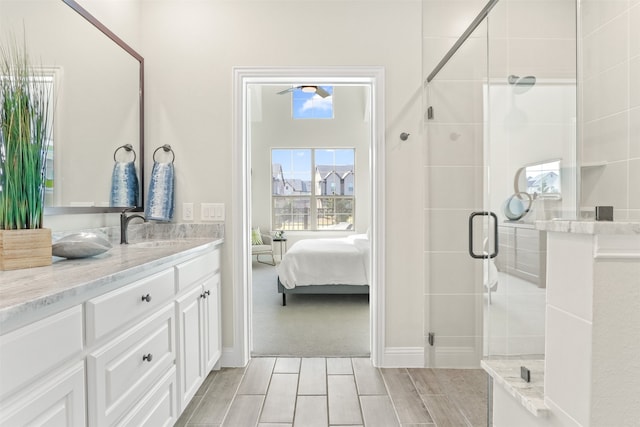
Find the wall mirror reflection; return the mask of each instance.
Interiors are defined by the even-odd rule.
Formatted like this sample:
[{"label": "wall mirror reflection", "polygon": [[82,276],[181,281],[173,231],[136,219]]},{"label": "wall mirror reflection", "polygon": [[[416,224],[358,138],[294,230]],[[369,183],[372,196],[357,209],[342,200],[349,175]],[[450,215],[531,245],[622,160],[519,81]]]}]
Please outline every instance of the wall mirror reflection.
[{"label": "wall mirror reflection", "polygon": [[[25,43],[32,65],[43,69],[51,78],[56,104],[54,111],[52,135],[47,160],[48,169],[45,202],[45,214],[109,212],[122,210],[121,203],[112,201],[112,178],[118,162],[133,162],[139,188],[136,206],[141,208],[143,195],[143,104],[142,81],[144,59],[73,0],[46,0],[40,1],[2,0],[2,13],[0,17],[1,36],[3,40],[14,38],[18,44]],[[135,154],[117,148],[130,145]]]},{"label": "wall mirror reflection", "polygon": [[561,184],[560,159],[555,161],[543,162],[527,165],[524,169],[524,173],[520,178],[523,182],[519,183],[521,191],[525,191],[533,196],[547,198],[560,198],[561,194]]}]

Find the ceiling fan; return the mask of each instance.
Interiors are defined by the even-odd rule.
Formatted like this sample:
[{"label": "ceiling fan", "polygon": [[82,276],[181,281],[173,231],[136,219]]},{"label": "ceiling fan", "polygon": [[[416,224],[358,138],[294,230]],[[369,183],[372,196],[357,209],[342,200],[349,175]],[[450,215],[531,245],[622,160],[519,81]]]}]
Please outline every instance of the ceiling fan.
[{"label": "ceiling fan", "polygon": [[304,92],[309,93],[314,93],[318,95],[323,98],[330,96],[331,94],[325,90],[321,87],[316,85],[299,85],[301,86],[292,87],[276,93],[280,95],[291,92],[298,89]]}]

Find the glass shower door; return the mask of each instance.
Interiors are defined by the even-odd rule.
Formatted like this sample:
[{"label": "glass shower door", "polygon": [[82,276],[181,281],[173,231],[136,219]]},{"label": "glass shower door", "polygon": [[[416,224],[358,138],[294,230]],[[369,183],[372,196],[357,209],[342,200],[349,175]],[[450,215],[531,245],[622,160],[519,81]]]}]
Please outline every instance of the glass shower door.
[{"label": "glass shower door", "polygon": [[[428,140],[426,169],[429,186],[425,204],[427,235],[427,287],[425,291],[426,367],[477,367],[482,359],[544,359],[546,284],[546,234],[537,230],[534,221],[558,218],[575,218],[577,205],[576,140],[576,2],[567,0],[545,2],[521,0],[499,0],[443,66],[429,75],[425,108]],[[442,184],[449,190],[445,195]]]},{"label": "glass shower door", "polygon": [[545,2],[501,0],[488,15],[488,76],[483,93],[486,182],[483,209],[497,213],[498,257],[483,264],[483,272],[485,285],[483,358],[544,360],[545,342],[546,266],[546,233],[536,229],[535,221],[557,218],[575,218],[576,212],[576,6],[574,1]]}]

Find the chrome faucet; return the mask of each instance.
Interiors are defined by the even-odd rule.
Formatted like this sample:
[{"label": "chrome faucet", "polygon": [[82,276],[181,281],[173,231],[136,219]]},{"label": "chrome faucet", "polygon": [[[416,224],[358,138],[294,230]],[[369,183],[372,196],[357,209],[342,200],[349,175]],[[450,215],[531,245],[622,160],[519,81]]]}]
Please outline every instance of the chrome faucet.
[{"label": "chrome faucet", "polygon": [[135,207],[133,208],[125,209],[120,216],[120,235],[121,239],[120,244],[128,244],[128,232],[127,234],[128,226],[130,221],[136,218],[141,218],[145,223],[147,220],[144,216],[139,214],[127,215],[127,213],[132,211],[136,209]]}]

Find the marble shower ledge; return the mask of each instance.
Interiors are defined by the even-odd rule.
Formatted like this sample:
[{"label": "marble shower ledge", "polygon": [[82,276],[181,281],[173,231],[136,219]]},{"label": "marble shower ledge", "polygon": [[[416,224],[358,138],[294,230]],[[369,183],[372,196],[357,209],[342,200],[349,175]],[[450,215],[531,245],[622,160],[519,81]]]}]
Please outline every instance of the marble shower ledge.
[{"label": "marble shower ledge", "polygon": [[[494,383],[494,387],[499,386],[503,387],[507,392],[515,398],[530,412],[537,417],[542,417],[546,416],[548,409],[544,403],[544,360],[540,359],[503,359],[499,360],[481,360],[481,366],[493,379]],[[520,366],[526,366],[531,372],[531,382],[527,383],[520,376]]]},{"label": "marble shower ledge", "polygon": [[108,252],[94,257],[81,259],[68,259],[55,258],[52,266],[1,272],[0,277],[0,332],[5,333],[109,291],[117,288],[127,281],[137,280],[150,272],[158,270],[164,264],[194,255],[223,242],[223,238],[217,236],[201,238],[187,237],[175,239],[175,244],[151,249],[117,244]]},{"label": "marble shower ledge", "polygon": [[547,221],[535,221],[536,229],[551,232],[560,232],[597,235],[599,234],[616,235],[640,235],[640,222],[597,221],[571,220],[551,220]]}]

